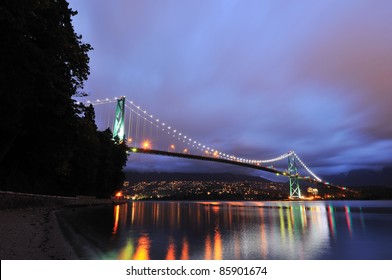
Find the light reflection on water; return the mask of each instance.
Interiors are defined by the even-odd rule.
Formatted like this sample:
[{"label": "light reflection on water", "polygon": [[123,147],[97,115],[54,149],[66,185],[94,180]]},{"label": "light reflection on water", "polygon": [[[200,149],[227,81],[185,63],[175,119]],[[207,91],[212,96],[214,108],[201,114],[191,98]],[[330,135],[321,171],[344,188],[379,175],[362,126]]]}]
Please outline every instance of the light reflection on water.
[{"label": "light reflection on water", "polygon": [[[135,202],[103,208],[78,209],[74,212],[62,215],[62,219],[83,236],[72,235],[72,240],[83,238],[83,245],[75,244],[82,258],[99,259],[133,259],[137,260],[156,259],[172,260],[177,259],[309,259],[392,259],[392,246],[390,240],[392,232],[392,202],[342,202],[321,202]],[[95,214],[101,217],[92,219]],[[111,222],[110,233],[108,226]]]}]

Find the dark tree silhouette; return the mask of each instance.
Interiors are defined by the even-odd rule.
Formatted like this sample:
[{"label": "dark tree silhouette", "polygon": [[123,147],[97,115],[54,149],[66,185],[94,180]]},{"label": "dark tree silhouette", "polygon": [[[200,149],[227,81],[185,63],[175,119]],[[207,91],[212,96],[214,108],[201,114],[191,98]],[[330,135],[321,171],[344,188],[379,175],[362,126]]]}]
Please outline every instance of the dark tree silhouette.
[{"label": "dark tree silhouette", "polygon": [[[82,37],[76,34],[73,28],[71,18],[78,13],[70,9],[66,0],[3,0],[0,4],[0,92],[1,96],[0,107],[0,129],[1,133],[0,158],[0,189],[56,194],[91,194],[108,195],[108,187],[100,186],[97,177],[104,164],[108,164],[113,173],[121,172],[125,160],[115,163],[101,162],[103,155],[101,136],[102,132],[98,132],[94,120],[95,116],[93,108],[77,105],[71,97],[83,94],[83,83],[89,76],[89,61],[88,52],[92,49],[90,45],[82,42]],[[113,141],[107,141],[108,149],[116,149],[119,145]],[[117,176],[117,181],[111,181],[111,188],[116,188],[121,179]],[[121,151],[125,154],[123,147]]]}]

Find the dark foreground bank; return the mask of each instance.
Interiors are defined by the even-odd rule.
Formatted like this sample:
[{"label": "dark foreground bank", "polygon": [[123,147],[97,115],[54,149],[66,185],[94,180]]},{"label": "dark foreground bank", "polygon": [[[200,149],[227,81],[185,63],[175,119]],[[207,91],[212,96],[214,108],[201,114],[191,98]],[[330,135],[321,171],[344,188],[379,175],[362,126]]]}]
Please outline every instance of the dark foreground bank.
[{"label": "dark foreground bank", "polygon": [[5,260],[27,260],[76,259],[78,258],[73,249],[65,238],[60,228],[59,222],[56,217],[56,212],[66,207],[79,207],[111,203],[111,200],[98,199],[87,197],[78,197],[72,198],[62,197],[44,196],[5,192],[0,192],[0,221],[1,225],[0,230],[0,259]]}]

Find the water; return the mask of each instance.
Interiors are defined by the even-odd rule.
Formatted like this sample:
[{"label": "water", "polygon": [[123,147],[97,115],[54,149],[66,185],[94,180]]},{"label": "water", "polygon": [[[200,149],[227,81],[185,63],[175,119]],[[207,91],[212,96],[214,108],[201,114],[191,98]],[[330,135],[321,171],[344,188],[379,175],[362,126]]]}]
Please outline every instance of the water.
[{"label": "water", "polygon": [[392,201],[367,201],[263,202],[162,202],[153,201],[143,202],[139,201],[121,205],[73,209],[63,211],[57,215],[64,231],[75,248],[80,258],[88,259],[255,259],[392,259]]}]

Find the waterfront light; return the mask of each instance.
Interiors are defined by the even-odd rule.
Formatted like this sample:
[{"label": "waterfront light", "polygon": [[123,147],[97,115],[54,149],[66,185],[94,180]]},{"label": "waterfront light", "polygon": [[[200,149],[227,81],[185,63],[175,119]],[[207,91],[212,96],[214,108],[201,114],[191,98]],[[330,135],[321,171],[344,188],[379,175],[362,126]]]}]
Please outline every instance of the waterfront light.
[{"label": "waterfront light", "polygon": [[151,149],[151,145],[150,141],[146,140],[147,141],[144,141],[142,145],[144,149]]}]

